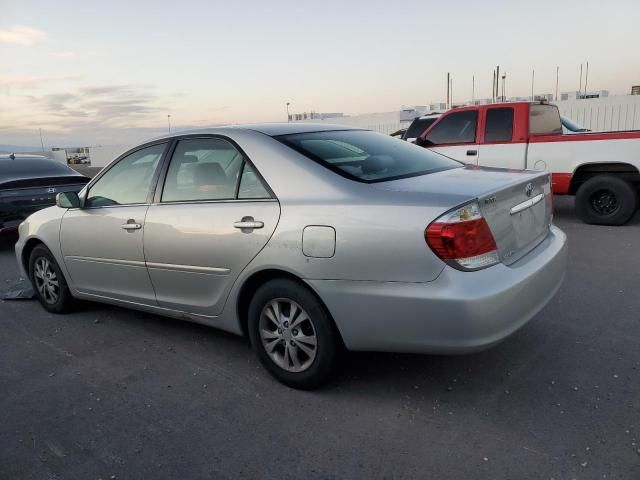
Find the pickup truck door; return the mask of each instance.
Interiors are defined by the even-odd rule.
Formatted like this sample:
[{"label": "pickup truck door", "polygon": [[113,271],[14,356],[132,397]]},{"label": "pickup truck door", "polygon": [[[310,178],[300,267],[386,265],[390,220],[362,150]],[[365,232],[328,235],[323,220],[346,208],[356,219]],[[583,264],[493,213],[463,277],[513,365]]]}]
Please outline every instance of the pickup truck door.
[{"label": "pickup truck door", "polygon": [[460,110],[444,115],[426,134],[423,144],[429,149],[459,161],[470,164],[478,164],[478,145],[477,140],[478,110]]},{"label": "pickup truck door", "polygon": [[516,133],[514,129],[514,107],[487,107],[480,125],[478,153],[478,164],[482,166],[516,169],[526,169],[527,142],[526,138],[516,138]]}]

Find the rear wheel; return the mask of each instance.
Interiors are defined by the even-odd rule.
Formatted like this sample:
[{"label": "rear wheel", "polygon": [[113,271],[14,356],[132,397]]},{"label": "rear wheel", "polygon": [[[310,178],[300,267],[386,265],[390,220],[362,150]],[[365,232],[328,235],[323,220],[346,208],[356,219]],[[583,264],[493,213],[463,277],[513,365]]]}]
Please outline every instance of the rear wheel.
[{"label": "rear wheel", "polygon": [[63,275],[55,259],[49,250],[43,245],[38,245],[32,250],[29,261],[29,276],[38,299],[42,306],[48,311],[54,313],[62,313],[68,310],[73,300]]},{"label": "rear wheel", "polygon": [[249,305],[249,334],[252,346],[264,367],[279,381],[291,387],[301,389],[310,389],[318,387],[328,380],[336,365],[341,348],[340,339],[332,320],[322,304],[310,290],[294,281],[286,279],[276,279],[268,282],[257,290]]},{"label": "rear wheel", "polygon": [[598,175],[585,182],[579,189],[576,195],[575,206],[576,212],[579,218],[586,223],[602,225],[623,225],[632,217],[638,206],[638,194],[631,183],[613,175]]}]

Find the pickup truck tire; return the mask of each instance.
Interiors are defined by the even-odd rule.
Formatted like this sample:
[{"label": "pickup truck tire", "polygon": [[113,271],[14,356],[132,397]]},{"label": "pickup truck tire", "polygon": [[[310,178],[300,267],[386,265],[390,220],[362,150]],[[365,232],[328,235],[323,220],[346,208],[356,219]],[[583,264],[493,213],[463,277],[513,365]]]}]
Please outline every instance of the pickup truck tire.
[{"label": "pickup truck tire", "polygon": [[618,226],[627,223],[638,208],[638,194],[631,183],[613,175],[597,175],[581,185],[576,194],[575,209],[578,216],[582,221],[589,224]]}]

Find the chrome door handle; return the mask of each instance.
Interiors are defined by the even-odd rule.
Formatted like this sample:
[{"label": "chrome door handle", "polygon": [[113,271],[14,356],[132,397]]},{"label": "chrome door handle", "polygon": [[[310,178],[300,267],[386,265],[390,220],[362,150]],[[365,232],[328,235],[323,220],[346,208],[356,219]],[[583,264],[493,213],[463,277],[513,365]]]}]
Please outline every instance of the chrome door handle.
[{"label": "chrome door handle", "polygon": [[256,221],[251,217],[245,217],[240,221],[234,222],[234,228],[243,229],[259,229],[264,227],[264,223],[260,221]]},{"label": "chrome door handle", "polygon": [[142,227],[142,225],[138,223],[132,221],[121,225],[121,228],[127,230],[134,230],[141,229]]}]

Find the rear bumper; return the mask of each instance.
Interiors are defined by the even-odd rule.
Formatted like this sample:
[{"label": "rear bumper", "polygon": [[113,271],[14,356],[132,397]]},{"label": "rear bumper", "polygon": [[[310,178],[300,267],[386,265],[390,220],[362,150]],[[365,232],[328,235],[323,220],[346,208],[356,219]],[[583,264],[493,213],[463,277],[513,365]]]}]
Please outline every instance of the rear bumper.
[{"label": "rear bumper", "polygon": [[347,348],[353,350],[387,351],[421,353],[464,353],[486,349],[505,339],[525,324],[548,303],[560,286],[564,277],[567,259],[567,246],[565,233],[553,226],[550,233],[544,241],[522,259],[507,267],[501,264],[476,272],[462,272],[447,266],[437,279],[428,283],[369,282],[322,280],[308,280],[309,285],[316,290],[332,314]]}]

